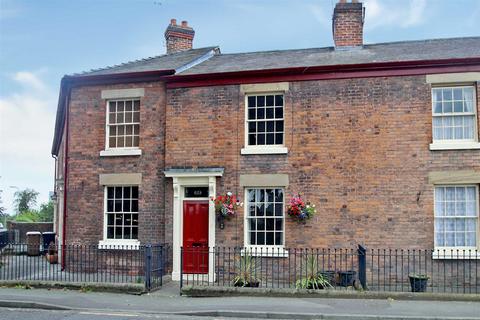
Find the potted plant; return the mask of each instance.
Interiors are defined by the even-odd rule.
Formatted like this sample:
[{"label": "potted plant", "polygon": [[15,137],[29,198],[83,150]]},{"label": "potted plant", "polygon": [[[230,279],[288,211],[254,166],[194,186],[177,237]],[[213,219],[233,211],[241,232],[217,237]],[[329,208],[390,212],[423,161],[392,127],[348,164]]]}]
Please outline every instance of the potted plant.
[{"label": "potted plant", "polygon": [[354,278],[356,274],[356,272],[352,270],[349,270],[345,271],[340,271],[338,272],[339,278],[339,285],[345,287],[353,286],[354,280]]},{"label": "potted plant", "polygon": [[316,257],[313,255],[308,255],[306,259],[305,263],[302,267],[301,274],[305,276],[300,279],[296,281],[295,285],[297,289],[323,289],[332,287],[328,279],[321,273],[323,272],[318,272],[318,265]]},{"label": "potted plant", "polygon": [[238,259],[236,266],[237,274],[233,280],[233,285],[236,287],[259,287],[260,281],[257,275],[257,260],[252,256],[248,250],[245,250],[242,256]]},{"label": "potted plant", "polygon": [[423,274],[412,274],[408,276],[410,277],[409,278],[412,292],[425,292],[426,290],[427,285],[429,277],[427,275]]},{"label": "potted plant", "polygon": [[224,220],[234,216],[236,214],[236,210],[244,204],[240,202],[240,198],[232,194],[232,192],[228,192],[224,195],[219,195],[216,197],[211,197],[211,201],[214,202],[215,208],[217,215],[219,224],[221,229],[225,228],[224,227]]},{"label": "potted plant", "polygon": [[58,255],[56,247],[54,243],[52,242],[51,241],[48,247],[48,251],[46,257],[47,261],[51,264],[57,264],[58,262]]},{"label": "potted plant", "polygon": [[315,205],[309,202],[305,202],[299,193],[291,198],[287,207],[287,211],[290,216],[294,218],[299,222],[305,223],[305,221],[311,218],[316,212]]}]

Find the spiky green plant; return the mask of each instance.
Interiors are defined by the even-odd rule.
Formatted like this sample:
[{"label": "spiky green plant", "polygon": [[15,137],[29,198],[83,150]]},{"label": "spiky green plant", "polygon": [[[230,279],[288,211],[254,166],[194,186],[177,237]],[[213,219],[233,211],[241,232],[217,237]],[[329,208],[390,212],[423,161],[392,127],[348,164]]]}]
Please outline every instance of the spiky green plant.
[{"label": "spiky green plant", "polygon": [[251,253],[246,249],[238,259],[236,263],[236,271],[237,275],[233,278],[233,286],[249,287],[259,283],[259,279],[257,276],[257,272],[258,266],[257,259],[251,255]]},{"label": "spiky green plant", "polygon": [[331,288],[332,286],[326,277],[319,272],[317,259],[315,255],[311,254],[312,255],[307,255],[305,262],[301,267],[301,272],[302,278],[296,281],[295,285],[297,289],[318,289]]}]

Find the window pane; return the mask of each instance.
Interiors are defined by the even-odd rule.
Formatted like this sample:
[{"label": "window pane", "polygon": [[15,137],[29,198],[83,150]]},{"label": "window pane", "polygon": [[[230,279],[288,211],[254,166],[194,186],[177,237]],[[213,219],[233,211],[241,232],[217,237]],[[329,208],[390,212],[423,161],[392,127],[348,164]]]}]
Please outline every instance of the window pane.
[{"label": "window pane", "polygon": [[248,139],[248,144],[251,145],[256,145],[256,135],[254,134],[249,134],[248,137],[249,141]]},{"label": "window pane", "polygon": [[248,125],[248,132],[251,133],[255,133],[256,131],[256,123],[254,122],[249,122]]},{"label": "window pane", "polygon": [[133,122],[138,122],[136,123],[140,122],[140,112],[134,112],[133,115]]},{"label": "window pane", "polygon": [[263,202],[264,200],[264,189],[256,189],[256,201],[259,202]]},{"label": "window pane", "polygon": [[275,219],[275,229],[276,231],[280,231],[283,230],[283,219]]},{"label": "window pane", "polygon": [[138,227],[132,227],[132,239],[138,239]]},{"label": "window pane", "polygon": [[283,95],[276,95],[275,98],[275,106],[283,106]]},{"label": "window pane", "polygon": [[258,122],[257,124],[258,130],[257,128],[258,132],[265,132],[265,122],[261,121],[263,122]]},{"label": "window pane", "polygon": [[452,89],[450,88],[444,88],[443,91],[443,100],[446,101],[451,101],[453,96],[452,95]]},{"label": "window pane", "polygon": [[275,190],[273,189],[266,189],[265,192],[266,201],[269,202],[273,202],[275,197]]},{"label": "window pane", "polygon": [[453,100],[463,100],[462,88],[454,88],[453,91]]},{"label": "window pane", "polygon": [[274,220],[276,219],[268,218],[270,219],[266,219],[266,230],[270,230],[271,231],[275,230],[275,222]]},{"label": "window pane", "polygon": [[264,119],[265,117],[265,108],[257,108],[257,119]]},{"label": "window pane", "polygon": [[255,202],[255,189],[250,189],[248,190],[247,191],[247,202]]},{"label": "window pane", "polygon": [[134,212],[138,212],[138,200],[132,200],[131,205],[131,211]]},{"label": "window pane", "polygon": [[112,200],[107,200],[107,212],[113,212],[114,210],[114,201]]},{"label": "window pane", "polygon": [[254,219],[248,219],[249,223],[249,230],[254,231],[256,230],[256,220]]},{"label": "window pane", "polygon": [[250,244],[252,245],[256,245],[256,233],[254,232],[250,232]]},{"label": "window pane", "polygon": [[455,227],[457,232],[465,232],[465,219],[461,218],[459,219],[454,219],[456,220],[455,223]]},{"label": "window pane", "polygon": [[274,97],[273,95],[270,95],[266,96],[266,106],[274,106]]},{"label": "window pane", "polygon": [[107,238],[109,239],[113,239],[114,237],[114,227],[108,227],[107,230]]},{"label": "window pane", "polygon": [[274,214],[274,208],[273,204],[269,203],[271,204],[267,204],[265,208],[265,212],[266,216],[273,216]]},{"label": "window pane", "polygon": [[264,205],[262,204],[257,204],[256,207],[256,215],[259,216],[264,216]]},{"label": "window pane", "polygon": [[266,118],[269,119],[273,119],[274,117],[274,108],[267,108],[266,111]]},{"label": "window pane", "polygon": [[134,103],[134,107],[133,109],[137,111],[139,110],[140,106],[140,100],[135,100]]},{"label": "window pane", "polygon": [[274,232],[266,232],[266,245],[274,245]]},{"label": "window pane", "polygon": [[263,218],[258,218],[260,219],[256,219],[256,224],[257,230],[261,231],[265,230],[265,219]]},{"label": "window pane", "polygon": [[265,245],[265,233],[263,232],[258,232],[257,235],[257,245]]},{"label": "window pane", "polygon": [[248,99],[248,108],[254,108],[256,105],[256,97],[254,96],[249,96]]},{"label": "window pane", "polygon": [[126,101],[125,104],[125,111],[132,111],[133,109],[132,105],[132,101],[130,100],[128,101]]},{"label": "window pane", "polygon": [[459,112],[459,113],[463,112],[463,102],[461,101],[455,101],[454,104],[454,112]]},{"label": "window pane", "polygon": [[257,145],[265,145],[265,134],[258,134],[257,137]]},{"label": "window pane", "polygon": [[466,203],[463,201],[459,202],[456,202],[456,216],[465,216],[466,214]]},{"label": "window pane", "polygon": [[110,101],[109,104],[109,112],[111,113],[115,113],[116,111],[116,101]]},{"label": "window pane", "polygon": [[138,198],[138,187],[133,187],[131,188],[132,192],[132,198]]},{"label": "window pane", "polygon": [[282,233],[280,232],[276,232],[275,235],[275,245],[281,245],[283,244],[282,237]]},{"label": "window pane", "polygon": [[254,109],[249,109],[248,112],[248,119],[250,119],[251,120],[256,118],[256,110]]},{"label": "window pane", "polygon": [[455,233],[453,232],[448,232],[447,231],[446,236],[445,246],[454,247],[455,245]]},{"label": "window pane", "polygon": [[263,96],[257,96],[257,107],[261,107],[265,106],[265,97]]},{"label": "window pane", "polygon": [[275,135],[272,133],[266,135],[266,144],[269,145],[273,145],[275,142]]},{"label": "window pane", "polygon": [[279,119],[283,118],[283,108],[275,108],[275,118]]}]

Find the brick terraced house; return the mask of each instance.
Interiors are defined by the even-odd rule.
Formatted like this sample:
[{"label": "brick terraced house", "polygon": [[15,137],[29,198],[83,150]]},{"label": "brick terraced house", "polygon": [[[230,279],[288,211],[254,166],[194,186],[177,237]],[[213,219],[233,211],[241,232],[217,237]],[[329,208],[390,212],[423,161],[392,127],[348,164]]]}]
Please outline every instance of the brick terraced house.
[{"label": "brick terraced house", "polygon": [[[56,160],[56,195],[55,226],[60,244],[89,243],[105,248],[112,244],[136,246],[150,242],[171,243],[173,254],[173,279],[178,279],[180,270],[180,247],[231,246],[258,248],[286,256],[290,247],[350,247],[359,243],[372,247],[442,249],[447,248],[480,249],[479,210],[480,158],[479,125],[480,37],[363,44],[364,9],[361,3],[341,1],[335,7],[333,18],[334,47],[228,54],[222,54],[219,47],[192,48],[194,32],[184,20],[179,26],[173,18],[165,32],[167,54],[62,78],[52,152]],[[287,201],[297,192],[316,205],[317,213],[303,225],[298,223],[286,214]],[[217,220],[214,204],[209,198],[227,192],[239,195],[245,204],[232,219]],[[196,273],[212,272],[211,260],[209,266],[192,267]]]}]

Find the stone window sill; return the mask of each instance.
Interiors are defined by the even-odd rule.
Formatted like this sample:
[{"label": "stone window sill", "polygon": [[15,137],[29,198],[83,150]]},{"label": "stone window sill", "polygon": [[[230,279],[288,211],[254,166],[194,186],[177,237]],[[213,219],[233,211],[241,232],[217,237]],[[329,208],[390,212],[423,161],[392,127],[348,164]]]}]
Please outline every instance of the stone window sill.
[{"label": "stone window sill", "polygon": [[259,257],[271,257],[284,258],[288,258],[289,254],[289,251],[287,250],[282,246],[250,246],[246,247],[241,250],[241,254],[242,256],[246,254],[247,253],[252,256]]},{"label": "stone window sill", "polygon": [[470,142],[458,141],[460,142],[435,142],[430,144],[429,147],[430,150],[463,150],[476,149],[480,149],[480,143],[472,141]]},{"label": "stone window sill", "polygon": [[437,260],[475,260],[480,259],[480,252],[476,248],[458,249],[446,248],[444,249],[438,248],[433,251],[432,255],[432,259]]},{"label": "stone window sill", "polygon": [[246,147],[241,149],[241,154],[244,155],[250,155],[269,154],[287,154],[288,152],[288,148],[283,146],[248,146]]},{"label": "stone window sill", "polygon": [[100,156],[102,157],[121,156],[138,156],[142,155],[142,150],[137,148],[134,148],[130,149],[109,149],[100,151]]},{"label": "stone window sill", "polygon": [[103,240],[99,241],[98,248],[99,249],[120,250],[138,250],[140,246],[140,242],[137,240],[115,240],[111,239],[113,240]]}]

